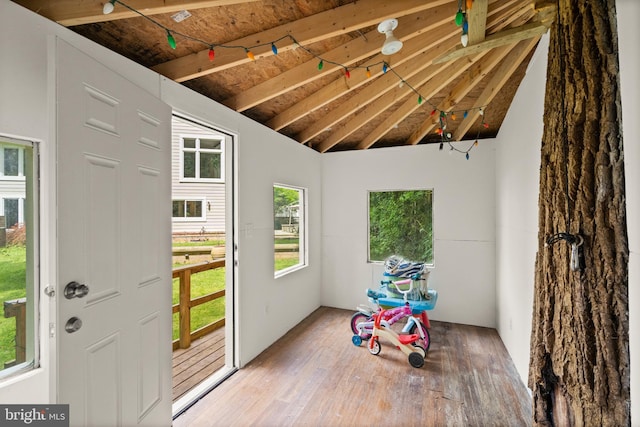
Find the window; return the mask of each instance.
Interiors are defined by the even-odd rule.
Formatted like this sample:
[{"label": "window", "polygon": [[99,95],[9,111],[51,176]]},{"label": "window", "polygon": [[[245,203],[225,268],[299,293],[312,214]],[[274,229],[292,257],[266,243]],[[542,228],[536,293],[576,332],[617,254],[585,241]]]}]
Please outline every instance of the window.
[{"label": "window", "polygon": [[195,137],[182,137],[182,150],[181,179],[184,181],[194,181],[217,182],[222,181],[224,175],[223,142],[223,138],[219,138],[211,137],[207,138]]},{"label": "window", "polygon": [[433,265],[433,229],[432,208],[433,190],[412,190],[410,191],[369,191],[369,262],[383,261],[391,255],[397,255],[413,261],[425,262]]},{"label": "window", "polygon": [[24,148],[10,145],[2,143],[0,153],[0,175],[7,177],[23,177],[25,167],[24,163],[25,159],[24,154]]},{"label": "window", "polygon": [[13,198],[3,198],[3,206],[4,226],[8,229],[12,228],[19,225],[19,223],[24,222],[22,218],[22,221],[19,214],[19,199]]},{"label": "window", "polygon": [[[2,197],[0,201],[0,308],[4,312],[0,316],[0,379],[38,366],[39,335],[37,327],[38,323],[39,289],[37,267],[38,202],[37,185],[38,179],[37,146],[30,142],[14,140],[0,136],[0,176],[0,193]],[[22,177],[18,180],[3,178],[8,177]]]},{"label": "window", "polygon": [[197,221],[206,220],[203,207],[204,205],[204,200],[200,199],[183,199],[181,200],[173,200],[173,213],[172,215],[174,220],[191,221]]},{"label": "window", "polygon": [[277,184],[273,186],[274,234],[274,265],[275,277],[279,277],[307,265],[306,250],[306,190],[299,188]]}]

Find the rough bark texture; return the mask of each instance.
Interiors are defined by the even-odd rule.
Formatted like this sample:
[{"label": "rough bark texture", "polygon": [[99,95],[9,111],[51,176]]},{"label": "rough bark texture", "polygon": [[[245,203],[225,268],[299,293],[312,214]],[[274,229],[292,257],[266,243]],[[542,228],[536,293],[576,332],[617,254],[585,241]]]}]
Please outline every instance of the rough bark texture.
[{"label": "rough bark texture", "polygon": [[[551,29],[548,63],[540,181],[539,218],[539,249],[537,254],[529,384],[534,396],[534,420],[536,425],[607,426],[630,426],[630,392],[628,318],[628,249],[626,219],[616,17],[614,0],[559,0],[557,19]],[[570,271],[571,245],[564,241],[545,247],[546,238],[560,232],[579,234],[584,238],[584,270]]]}]

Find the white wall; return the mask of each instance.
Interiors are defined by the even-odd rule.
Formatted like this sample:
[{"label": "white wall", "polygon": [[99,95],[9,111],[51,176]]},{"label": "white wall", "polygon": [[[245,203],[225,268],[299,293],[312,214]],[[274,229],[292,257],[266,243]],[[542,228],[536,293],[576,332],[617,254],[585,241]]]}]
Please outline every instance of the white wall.
[{"label": "white wall", "polygon": [[[380,265],[367,263],[367,190],[434,189],[434,257],[435,267],[429,277],[429,286],[439,291],[436,308],[429,314],[431,319],[491,327],[496,327],[495,282],[495,216],[494,151],[492,140],[483,140],[471,151],[469,161],[460,153],[448,154],[448,149],[439,152],[437,144],[330,153],[323,154],[323,226],[323,274],[322,305],[351,309],[367,302],[365,288],[378,288],[383,269]],[[474,142],[466,141],[455,146],[466,149]]]},{"label": "white wall", "polygon": [[498,313],[498,331],[515,364],[523,382],[527,384],[532,319],[535,259],[538,246],[538,204],[541,139],[543,130],[543,118],[547,57],[549,39],[547,33],[541,40],[496,139],[496,285]]},{"label": "white wall", "polygon": [[[319,154],[248,119],[93,43],[11,2],[0,0],[0,134],[41,141],[42,177],[42,244],[41,288],[50,285],[56,286],[55,239],[55,143],[53,124],[55,100],[51,48],[54,35],[61,38],[98,59],[107,66],[166,102],[178,111],[236,135],[237,145],[237,211],[233,214],[239,219],[237,269],[238,303],[234,315],[237,320],[235,334],[240,337],[237,359],[241,365],[253,358],[320,305],[321,267],[320,261],[321,165]],[[273,274],[273,254],[272,187],[274,182],[307,187],[309,195],[309,267],[275,280]],[[55,364],[55,340],[47,340],[48,323],[55,320],[55,306],[46,299],[41,306],[42,368],[22,377],[0,382],[0,403],[50,403],[55,401],[55,385],[49,377]]]},{"label": "white wall", "polygon": [[637,80],[640,75],[640,56],[637,49],[640,44],[640,29],[637,20],[640,15],[640,3],[636,0],[618,0],[616,4],[618,17],[620,64],[623,124],[623,140],[625,155],[625,170],[628,234],[630,251],[629,272],[629,299],[631,374],[631,395],[632,425],[640,427],[640,219],[640,127],[637,116],[640,109],[640,85]]}]

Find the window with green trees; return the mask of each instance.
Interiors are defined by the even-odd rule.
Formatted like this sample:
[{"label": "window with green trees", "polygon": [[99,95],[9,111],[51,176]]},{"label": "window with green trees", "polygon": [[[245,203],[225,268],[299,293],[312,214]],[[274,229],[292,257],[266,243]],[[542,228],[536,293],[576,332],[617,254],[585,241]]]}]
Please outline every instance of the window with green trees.
[{"label": "window with green trees", "polygon": [[276,184],[273,187],[274,238],[274,267],[275,277],[281,276],[306,265],[306,232],[305,223],[306,201],[305,189]]},{"label": "window with green trees", "polygon": [[410,260],[433,264],[433,190],[411,190],[407,191],[369,191],[369,262],[383,261],[391,255],[398,255]]}]

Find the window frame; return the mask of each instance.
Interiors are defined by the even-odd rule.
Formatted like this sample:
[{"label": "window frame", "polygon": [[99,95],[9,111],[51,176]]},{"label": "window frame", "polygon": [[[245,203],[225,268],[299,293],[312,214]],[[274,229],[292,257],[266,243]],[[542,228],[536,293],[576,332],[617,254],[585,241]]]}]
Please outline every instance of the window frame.
[{"label": "window frame", "polygon": [[[367,190],[367,198],[366,196],[367,204],[366,211],[367,219],[366,225],[367,245],[367,262],[373,264],[384,264],[385,260],[372,260],[371,253],[371,214],[370,210],[371,206],[371,193],[407,192],[422,191],[426,191],[431,193],[431,251],[432,253],[430,262],[424,260],[414,259],[411,261],[416,261],[425,262],[427,266],[432,267],[435,265],[435,241],[434,232],[435,228],[434,215],[434,208],[435,204],[434,202],[435,192],[434,188],[411,188],[407,189],[385,189]],[[407,254],[395,254],[403,256]]]},{"label": "window frame", "polygon": [[[291,273],[305,268],[309,265],[308,248],[308,189],[304,187],[296,186],[288,184],[274,183],[272,187],[272,199],[273,193],[276,187],[284,188],[298,191],[299,196],[298,221],[298,263],[294,265],[275,271],[275,263],[274,266],[274,278],[279,278],[287,275]],[[274,263],[276,253],[275,248],[275,229],[274,227],[273,257]],[[273,220],[275,225],[275,205],[273,209],[274,216]]]},{"label": "window frame", "polygon": [[[25,270],[26,268],[25,294],[27,303],[26,308],[25,355],[26,360],[8,368],[0,367],[0,383],[20,375],[27,374],[40,367],[41,347],[43,339],[40,326],[42,310],[40,306],[41,302],[40,255],[40,222],[41,218],[40,205],[40,157],[40,150],[39,143],[35,141],[17,139],[0,135],[2,150],[0,166],[2,170],[0,180],[8,181],[17,179],[24,181],[24,197],[5,197],[19,200],[18,204],[23,213],[23,223],[27,226],[26,257]],[[8,145],[19,146],[19,176],[4,176],[4,148]],[[25,149],[30,149],[30,155],[26,154]],[[31,179],[27,179],[29,174]]]},{"label": "window frame", "polygon": [[[179,157],[180,165],[180,182],[194,182],[217,183],[224,183],[225,171],[225,139],[223,135],[219,135],[213,134],[209,135],[195,134],[179,134],[180,142],[180,153]],[[220,154],[220,178],[200,178],[200,153]],[[185,152],[195,153],[195,177],[185,177]],[[220,143],[220,149],[200,149],[200,140],[204,140],[218,140]],[[185,139],[196,139],[196,148],[185,148]]]},{"label": "window frame", "polygon": [[[172,198],[172,222],[207,222],[207,211],[206,207],[207,203],[206,197],[178,197],[176,198]],[[178,201],[187,202],[200,202],[202,215],[201,217],[186,217],[188,216],[181,217],[177,217],[173,216],[173,203]],[[186,208],[185,210],[185,216],[186,214]]]}]

